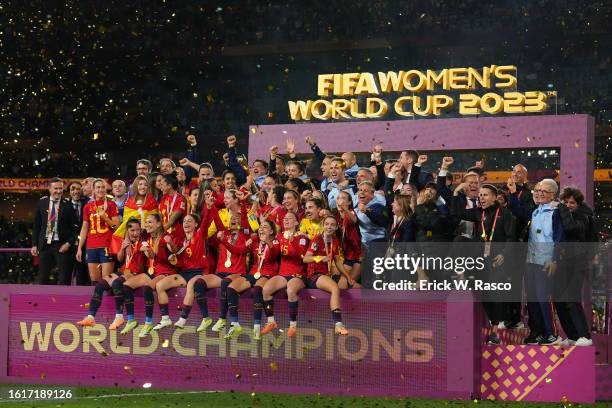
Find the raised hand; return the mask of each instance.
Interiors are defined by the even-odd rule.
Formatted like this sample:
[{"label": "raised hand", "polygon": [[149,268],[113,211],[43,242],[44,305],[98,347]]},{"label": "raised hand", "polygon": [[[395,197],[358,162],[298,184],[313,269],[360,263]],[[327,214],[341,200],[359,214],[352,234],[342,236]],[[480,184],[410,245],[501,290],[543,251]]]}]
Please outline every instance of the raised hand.
[{"label": "raised hand", "polygon": [[307,136],[305,137],[305,141],[309,146],[313,147],[312,146],[316,144],[316,142],[314,140],[311,136]]},{"label": "raised hand", "polygon": [[442,162],[441,169],[446,170],[454,163],[454,158],[449,156],[445,156],[447,157],[443,157]]},{"label": "raised hand", "polygon": [[428,158],[428,156],[426,155],[419,155],[418,159],[417,160],[417,164],[421,165],[426,162],[427,162]]},{"label": "raised hand", "polygon": [[511,177],[507,179],[507,184],[506,184],[509,190],[512,194],[516,192],[516,184],[512,177]]},{"label": "raised hand", "polygon": [[195,135],[190,134],[190,135],[187,136],[187,142],[192,146],[193,146],[197,144],[197,140]]},{"label": "raised hand", "polygon": [[288,155],[292,155],[295,154],[295,142],[293,139],[289,138],[286,141],[286,152]]}]

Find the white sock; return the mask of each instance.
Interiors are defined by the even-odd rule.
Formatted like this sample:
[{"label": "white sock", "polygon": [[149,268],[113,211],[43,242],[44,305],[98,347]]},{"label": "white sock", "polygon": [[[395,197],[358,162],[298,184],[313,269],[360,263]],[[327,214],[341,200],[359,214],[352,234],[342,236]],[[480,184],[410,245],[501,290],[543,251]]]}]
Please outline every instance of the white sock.
[{"label": "white sock", "polygon": [[275,321],[275,320],[274,316],[268,316],[267,318],[267,322],[270,323],[274,323]]},{"label": "white sock", "polygon": [[290,321],[290,327],[297,327],[297,322],[295,321]]},{"label": "white sock", "polygon": [[335,325],[337,327],[342,327],[343,325],[343,323],[341,322],[336,322]]},{"label": "white sock", "polygon": [[90,314],[86,317],[91,320],[95,320],[95,317],[92,315]]},{"label": "white sock", "polygon": [[240,326],[240,323],[238,322],[233,322],[232,321],[231,326]]},{"label": "white sock", "polygon": [[163,321],[167,321],[170,320],[169,315],[163,315],[161,320]]},{"label": "white sock", "polygon": [[181,317],[177,322],[178,324],[182,324],[186,323],[186,319],[185,319]]},{"label": "white sock", "polygon": [[261,325],[259,324],[254,324],[253,329],[254,327],[254,331],[260,331],[261,327]]},{"label": "white sock", "polygon": [[115,319],[122,319],[123,317],[123,315],[121,314],[116,314]]}]

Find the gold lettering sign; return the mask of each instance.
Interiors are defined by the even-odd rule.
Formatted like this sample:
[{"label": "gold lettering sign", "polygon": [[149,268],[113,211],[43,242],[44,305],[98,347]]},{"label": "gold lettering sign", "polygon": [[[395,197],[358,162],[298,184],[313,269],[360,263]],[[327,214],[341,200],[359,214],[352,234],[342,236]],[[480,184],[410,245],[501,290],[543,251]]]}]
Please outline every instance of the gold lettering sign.
[{"label": "gold lettering sign", "polygon": [[[515,114],[544,112],[547,108],[548,93],[536,91],[521,92],[517,91],[517,67],[512,65],[491,65],[478,68],[472,67],[446,68],[436,71],[429,69],[424,71],[415,69],[372,73],[347,73],[319,74],[317,82],[317,95],[322,99],[288,101],[289,113],[292,120],[299,121],[322,120],[379,119],[387,114],[390,106],[397,115],[407,117],[428,117],[451,113],[454,108],[459,115],[502,114]],[[389,95],[401,93],[394,101],[389,101]],[[455,92],[454,96],[442,94],[439,92]],[[473,92],[477,90],[485,91],[480,95]]]}]

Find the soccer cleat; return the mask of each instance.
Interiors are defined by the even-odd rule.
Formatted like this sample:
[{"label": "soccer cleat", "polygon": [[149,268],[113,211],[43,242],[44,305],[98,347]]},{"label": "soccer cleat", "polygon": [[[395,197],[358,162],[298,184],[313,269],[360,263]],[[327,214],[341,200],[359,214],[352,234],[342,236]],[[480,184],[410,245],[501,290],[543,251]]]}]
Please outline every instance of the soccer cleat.
[{"label": "soccer cleat", "polygon": [[214,332],[218,332],[223,328],[225,327],[226,323],[226,319],[219,318],[217,321],[214,325],[211,330]]},{"label": "soccer cleat", "polygon": [[293,326],[290,326],[287,331],[287,336],[290,337],[295,337],[297,331],[297,327]]},{"label": "soccer cleat", "polygon": [[164,316],[159,323],[155,326],[154,326],[153,330],[158,331],[164,328],[172,325],[172,323],[169,317],[165,316]]},{"label": "soccer cleat", "polygon": [[348,331],[346,327],[342,324],[336,324],[335,327],[335,334],[342,335],[348,335]]},{"label": "soccer cleat", "polygon": [[573,343],[576,346],[583,346],[581,347],[592,346],[593,344],[593,340],[585,337],[581,337]]},{"label": "soccer cleat", "polygon": [[561,342],[561,337],[559,336],[551,335],[549,336],[541,339],[538,344],[541,345],[559,345]]},{"label": "soccer cleat", "polygon": [[196,330],[196,332],[202,332],[206,330],[213,322],[213,319],[209,317],[204,317],[206,318],[203,318],[200,324]]},{"label": "soccer cleat", "polygon": [[115,317],[115,318],[109,327],[109,330],[116,330],[120,327],[125,323],[125,319],[124,321],[123,317]]},{"label": "soccer cleat", "polygon": [[492,333],[488,336],[487,340],[487,344],[492,345],[500,345],[501,343],[501,342],[497,334],[496,333]]},{"label": "soccer cleat", "polygon": [[504,321],[500,321],[497,326],[497,328],[502,330],[507,328],[507,327]]},{"label": "soccer cleat", "polygon": [[230,329],[224,337],[224,339],[232,339],[237,337],[243,332],[243,328],[239,325],[231,325]]},{"label": "soccer cleat", "polygon": [[93,326],[97,323],[95,323],[95,319],[89,316],[87,316],[82,320],[78,322],[77,321],[77,325],[82,326]]},{"label": "soccer cleat", "polygon": [[264,335],[268,333],[277,328],[278,328],[278,324],[275,322],[267,322],[263,329],[261,329],[261,334]]},{"label": "soccer cleat", "polygon": [[130,332],[135,328],[139,325],[138,324],[137,320],[129,320],[126,325],[120,334],[124,335]]},{"label": "soccer cleat", "polygon": [[174,323],[174,326],[177,328],[183,329],[187,321],[183,318],[182,317]]},{"label": "soccer cleat", "polygon": [[254,328],[253,330],[253,334],[252,338],[255,340],[261,340],[261,329],[259,328]]},{"label": "soccer cleat", "polygon": [[153,329],[153,325],[149,323],[145,323],[145,324],[142,328],[138,336],[139,338],[143,338],[147,336]]}]

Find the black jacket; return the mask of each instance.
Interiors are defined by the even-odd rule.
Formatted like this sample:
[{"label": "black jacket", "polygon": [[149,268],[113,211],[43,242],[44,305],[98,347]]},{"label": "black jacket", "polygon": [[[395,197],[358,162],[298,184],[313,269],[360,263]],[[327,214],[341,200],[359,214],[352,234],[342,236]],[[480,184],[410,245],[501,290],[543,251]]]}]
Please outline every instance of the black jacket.
[{"label": "black jacket", "polygon": [[[464,220],[474,222],[476,227],[474,239],[478,241],[484,241],[482,237],[483,232],[482,223],[484,211],[484,232],[488,235],[493,234],[492,242],[496,243],[513,242],[517,240],[516,235],[516,219],[508,209],[501,208],[497,202],[493,205],[485,209],[477,207],[468,209],[466,207],[467,203],[467,199],[465,195],[461,193],[457,196],[454,196],[452,210],[455,215]],[[492,255],[502,253],[506,256],[510,255],[510,248],[498,244],[494,246]],[[494,231],[492,229],[494,222],[494,217],[499,209]]]},{"label": "black jacket", "polygon": [[456,223],[454,218],[448,211],[438,207],[435,203],[431,202],[418,205],[415,210],[416,242],[445,242],[452,241],[454,228]]},{"label": "black jacket", "polygon": [[[80,227],[73,205],[69,199],[62,198],[59,204],[59,208],[57,232],[59,237],[60,244],[69,243],[73,246],[79,233]],[[32,237],[32,246],[36,246],[40,250],[46,242],[47,224],[49,205],[49,197],[45,196],[40,199],[37,205],[34,221]]]},{"label": "black jacket", "polygon": [[404,220],[400,225],[394,228],[393,222],[392,221],[387,233],[388,241],[390,244],[393,237],[393,243],[406,242],[415,242],[415,233],[416,231],[414,214]]}]

